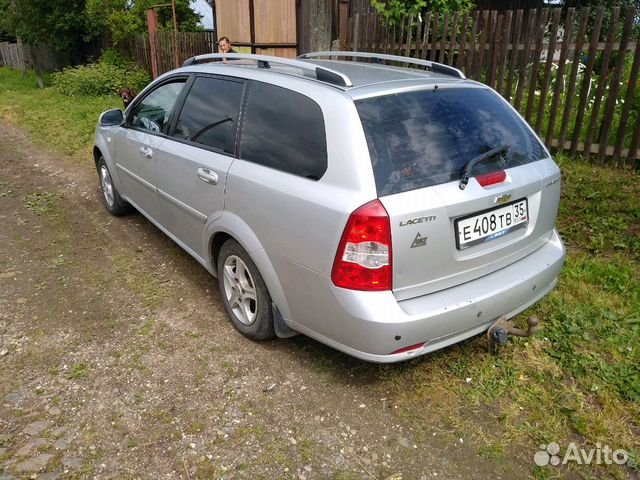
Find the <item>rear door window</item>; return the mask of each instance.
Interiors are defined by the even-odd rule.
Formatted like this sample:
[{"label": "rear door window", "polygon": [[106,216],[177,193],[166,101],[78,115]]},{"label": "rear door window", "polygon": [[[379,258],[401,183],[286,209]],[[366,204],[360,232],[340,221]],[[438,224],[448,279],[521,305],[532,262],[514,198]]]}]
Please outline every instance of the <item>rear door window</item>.
[{"label": "rear door window", "polygon": [[245,117],[243,124],[240,145],[240,158],[252,162],[307,178],[317,180],[323,175],[327,167],[327,154],[325,128],[323,114],[318,104],[306,96],[283,88],[260,82],[252,82],[249,91]]},{"label": "rear door window", "polygon": [[244,82],[212,77],[198,77],[189,91],[176,125],[174,137],[210,147],[216,150],[234,153],[235,147],[235,136],[244,88]]},{"label": "rear door window", "polygon": [[477,156],[499,146],[510,145],[508,153],[503,157],[496,157],[478,164],[474,167],[472,175],[521,165],[544,158],[545,151],[535,135],[531,133],[523,121],[498,95],[487,89],[471,88],[454,88],[402,93],[363,99],[355,102],[364,130],[373,167],[378,194],[382,196],[458,180],[466,163]]}]

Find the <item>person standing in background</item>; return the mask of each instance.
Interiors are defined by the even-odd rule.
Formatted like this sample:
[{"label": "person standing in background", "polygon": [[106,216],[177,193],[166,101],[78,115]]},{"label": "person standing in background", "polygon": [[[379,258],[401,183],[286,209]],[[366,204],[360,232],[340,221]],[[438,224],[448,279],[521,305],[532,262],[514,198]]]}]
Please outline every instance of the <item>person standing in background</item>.
[{"label": "person standing in background", "polygon": [[[237,53],[232,47],[228,38],[229,37],[223,36],[218,41],[219,53]],[[226,58],[223,58],[223,62],[227,62]]]}]

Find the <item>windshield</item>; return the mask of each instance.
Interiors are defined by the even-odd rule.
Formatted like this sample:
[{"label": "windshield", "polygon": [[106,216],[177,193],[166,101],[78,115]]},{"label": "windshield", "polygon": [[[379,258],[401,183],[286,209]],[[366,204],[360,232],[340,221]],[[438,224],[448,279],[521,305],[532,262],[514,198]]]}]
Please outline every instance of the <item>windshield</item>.
[{"label": "windshield", "polygon": [[476,165],[470,175],[475,175],[524,164],[545,158],[545,150],[532,132],[527,128],[522,119],[491,90],[474,88],[456,88],[410,92],[363,99],[355,102],[362,122],[373,166],[378,195],[382,196],[439,184],[459,179],[464,166],[473,158],[502,145],[511,145],[507,153]]}]

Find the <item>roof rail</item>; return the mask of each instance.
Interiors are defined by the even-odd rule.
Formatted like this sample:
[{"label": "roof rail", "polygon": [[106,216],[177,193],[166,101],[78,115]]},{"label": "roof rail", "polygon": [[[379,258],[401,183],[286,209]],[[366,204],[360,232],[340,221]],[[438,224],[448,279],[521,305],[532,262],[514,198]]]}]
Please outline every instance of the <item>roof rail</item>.
[{"label": "roof rail", "polygon": [[365,52],[341,51],[323,51],[319,52],[313,52],[304,54],[297,57],[298,59],[302,59],[322,57],[336,57],[359,58],[366,58],[374,60],[386,60],[427,67],[433,72],[456,77],[462,79],[466,79],[465,75],[459,69],[439,63],[415,58],[384,54]]},{"label": "roof rail", "polygon": [[216,54],[214,53],[195,56],[188,59],[183,63],[183,67],[203,63],[208,61],[225,59],[232,60],[251,60],[256,62],[259,69],[267,69],[271,68],[271,64],[277,64],[286,65],[298,68],[306,72],[313,73],[318,81],[324,82],[343,87],[351,87],[353,84],[349,77],[338,71],[319,66],[311,63],[293,59],[271,56],[251,54],[240,54],[236,53]]}]

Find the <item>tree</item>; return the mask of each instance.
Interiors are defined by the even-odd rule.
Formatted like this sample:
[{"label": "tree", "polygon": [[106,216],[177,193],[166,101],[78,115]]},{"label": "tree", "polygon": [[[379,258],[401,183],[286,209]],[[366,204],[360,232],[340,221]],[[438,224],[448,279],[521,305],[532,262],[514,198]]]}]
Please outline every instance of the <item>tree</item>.
[{"label": "tree", "polygon": [[605,7],[609,8],[617,6],[624,7],[634,7],[640,10],[640,0],[565,0],[561,2],[564,7],[574,7],[578,8],[583,7]]},{"label": "tree", "polygon": [[1,28],[17,39],[19,45],[24,42],[25,46],[23,50],[30,59],[35,71],[38,84],[43,89],[40,62],[32,46],[44,44],[50,45],[54,50],[71,58],[77,55],[81,46],[81,39],[84,33],[84,0],[0,0],[3,2],[0,6],[1,11],[0,18],[2,22]]},{"label": "tree", "polygon": [[473,0],[371,0],[372,6],[383,16],[392,23],[396,22],[404,15],[412,15],[416,16],[420,13],[428,11],[436,12],[455,11],[465,11],[470,10],[473,6]]},{"label": "tree", "polygon": [[[159,3],[157,0],[140,0],[134,3],[127,0],[86,0],[86,15],[87,29],[93,37],[108,33],[114,43],[118,43],[132,35],[143,33],[147,31],[146,22],[146,10],[150,7]],[[197,31],[203,29],[199,24],[201,16],[190,8],[190,0],[175,0],[178,29],[182,31]],[[156,7],[159,29],[173,29],[173,19],[171,6]]]},{"label": "tree", "polygon": [[0,42],[5,42],[7,41],[12,42],[16,41],[15,35],[11,34],[10,29],[8,17],[9,13],[9,0],[0,0]]},{"label": "tree", "polygon": [[13,0],[6,6],[4,28],[24,42],[31,45],[47,44],[52,46],[57,52],[72,56],[82,47],[82,39],[85,33],[84,16],[85,5],[84,0]]},{"label": "tree", "polygon": [[604,8],[603,23],[603,27],[601,31],[601,38],[606,37],[607,28],[611,19],[612,7],[621,7],[621,11],[617,26],[617,34],[620,34],[626,18],[626,9],[632,6],[635,10],[635,17],[633,23],[634,38],[640,33],[640,0],[563,0],[559,2],[564,8],[574,7],[578,9],[585,7],[591,7],[587,29],[587,36],[591,35],[594,25],[598,8]]}]

